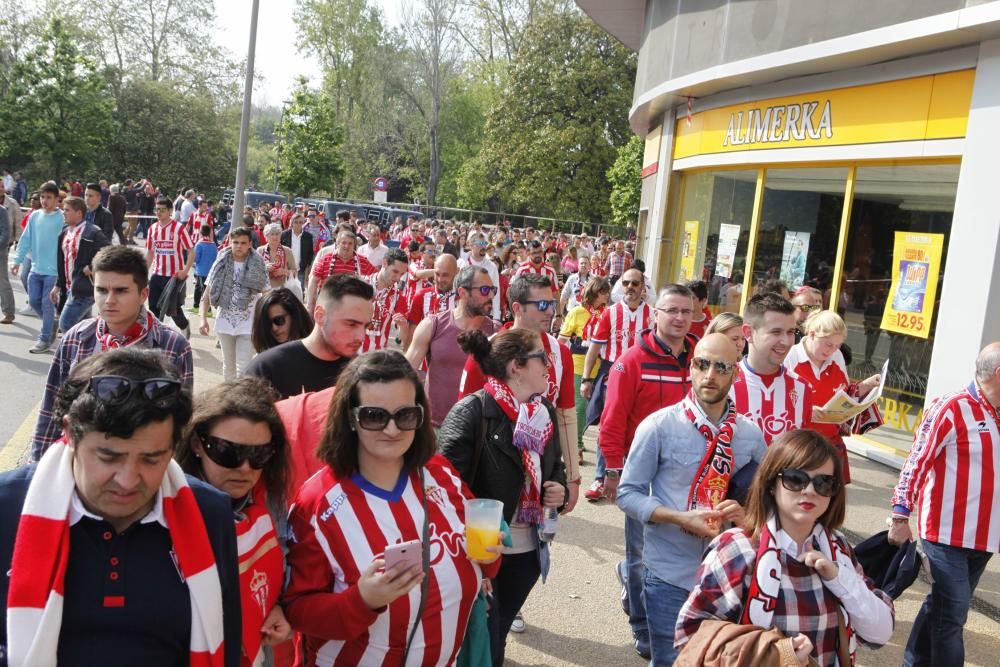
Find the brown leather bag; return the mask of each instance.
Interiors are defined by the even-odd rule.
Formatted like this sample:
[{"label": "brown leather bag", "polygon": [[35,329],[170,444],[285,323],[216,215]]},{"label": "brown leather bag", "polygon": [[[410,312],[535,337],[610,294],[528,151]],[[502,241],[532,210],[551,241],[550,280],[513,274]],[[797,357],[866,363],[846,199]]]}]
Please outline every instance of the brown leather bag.
[{"label": "brown leather bag", "polygon": [[[678,667],[800,667],[790,638],[786,637],[777,629],[766,630],[752,625],[744,625],[718,620],[706,620],[684,646],[674,664]],[[816,662],[810,658],[809,665],[814,667]]]}]

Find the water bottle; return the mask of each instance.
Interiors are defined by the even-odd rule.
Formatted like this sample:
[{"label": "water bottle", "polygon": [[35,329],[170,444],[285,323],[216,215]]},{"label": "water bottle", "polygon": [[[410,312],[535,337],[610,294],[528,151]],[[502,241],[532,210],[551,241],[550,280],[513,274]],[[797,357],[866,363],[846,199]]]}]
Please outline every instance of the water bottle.
[{"label": "water bottle", "polygon": [[550,542],[554,540],[557,528],[558,514],[558,509],[553,507],[544,507],[543,522],[539,529],[539,537],[542,542]]}]

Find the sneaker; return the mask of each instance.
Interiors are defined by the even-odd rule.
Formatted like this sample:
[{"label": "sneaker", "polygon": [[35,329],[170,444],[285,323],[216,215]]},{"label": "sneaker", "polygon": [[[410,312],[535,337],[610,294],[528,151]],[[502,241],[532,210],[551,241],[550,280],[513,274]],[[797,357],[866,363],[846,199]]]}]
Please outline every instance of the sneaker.
[{"label": "sneaker", "polygon": [[651,649],[648,640],[644,642],[636,637],[633,641],[633,645],[636,652],[639,656],[646,660],[651,660]]},{"label": "sneaker", "polygon": [[628,588],[626,582],[627,578],[626,571],[626,562],[623,560],[618,562],[615,568],[616,575],[620,585],[621,606],[626,616],[630,614],[629,605]]},{"label": "sneaker", "polygon": [[585,498],[589,501],[596,501],[606,498],[604,483],[600,479],[594,481],[590,487],[585,493]]},{"label": "sneaker", "polygon": [[17,310],[18,314],[38,317],[34,310],[30,305],[26,305]]},{"label": "sneaker", "polygon": [[200,309],[197,307],[192,307],[188,309],[188,313],[197,315],[200,314]]},{"label": "sneaker", "polygon": [[49,351],[51,346],[49,343],[38,341],[33,347],[28,350],[29,353],[34,354],[39,354],[44,353]]},{"label": "sneaker", "polygon": [[515,617],[510,628],[510,632],[519,634],[525,632],[526,626],[522,613],[518,612]]}]

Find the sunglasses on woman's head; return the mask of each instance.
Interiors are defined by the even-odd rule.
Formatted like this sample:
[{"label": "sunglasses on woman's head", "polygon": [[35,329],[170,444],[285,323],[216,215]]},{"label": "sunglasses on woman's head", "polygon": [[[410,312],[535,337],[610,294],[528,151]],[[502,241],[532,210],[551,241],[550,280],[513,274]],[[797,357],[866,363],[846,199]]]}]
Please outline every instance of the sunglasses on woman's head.
[{"label": "sunglasses on woman's head", "polygon": [[391,419],[398,429],[406,431],[415,430],[422,426],[424,418],[423,407],[419,405],[402,407],[393,414],[383,408],[371,406],[362,406],[351,409],[355,424],[364,430],[373,431],[384,430]]},{"label": "sunglasses on woman's head", "polygon": [[260,445],[252,445],[236,443],[200,432],[198,432],[198,436],[203,446],[203,450],[208,458],[221,467],[232,469],[240,468],[247,461],[252,469],[261,470],[276,452],[277,446],[272,442],[265,443]]},{"label": "sunglasses on woman's head", "polygon": [[101,375],[91,377],[88,383],[88,391],[104,404],[111,406],[116,406],[125,402],[137,391],[151,403],[159,408],[169,408],[175,404],[182,388],[179,380],[171,378],[151,378],[140,380],[135,380],[121,376],[111,375]]},{"label": "sunglasses on woman's head", "polygon": [[816,493],[824,497],[832,497],[839,491],[840,482],[834,475],[826,474],[818,474],[812,477],[805,472],[798,469],[789,468],[782,471],[778,474],[785,489],[792,492],[802,492],[811,482]]}]

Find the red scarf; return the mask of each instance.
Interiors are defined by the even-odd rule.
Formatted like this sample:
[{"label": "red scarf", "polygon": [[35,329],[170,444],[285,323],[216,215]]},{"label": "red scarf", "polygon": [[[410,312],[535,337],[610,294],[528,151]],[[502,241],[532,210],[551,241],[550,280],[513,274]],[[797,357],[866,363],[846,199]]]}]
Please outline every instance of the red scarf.
[{"label": "red scarf", "polygon": [[255,664],[261,649],[262,639],[261,629],[267,616],[277,603],[283,582],[283,558],[272,519],[267,508],[264,484],[262,480],[252,489],[250,502],[242,509],[243,517],[236,521],[236,528],[239,563],[242,622],[242,647],[241,665],[248,667]]},{"label": "red scarf", "polygon": [[593,309],[588,306],[584,306],[590,317],[584,326],[581,333],[581,340],[588,341],[592,338],[593,333],[597,326],[604,311],[603,307],[599,309]]},{"label": "red scarf", "polygon": [[[64,605],[64,584],[70,549],[70,529],[69,516],[75,485],[72,468],[73,449],[60,439],[43,455],[28,489],[15,539],[7,600],[8,658],[11,667],[55,667]],[[189,590],[191,609],[189,663],[201,667],[222,667],[224,661],[222,592],[213,552],[199,507],[180,466],[171,460],[160,486],[165,521],[168,527],[176,565]],[[128,608],[126,598],[105,598],[104,605]]]},{"label": "red scarf", "polygon": [[64,269],[67,291],[71,290],[73,270],[75,266],[75,262],[79,252],[80,240],[87,223],[84,219],[72,229],[67,229],[64,236],[62,248],[64,256]]},{"label": "red scarf", "polygon": [[733,470],[733,457],[731,445],[736,423],[736,411],[731,401],[727,399],[726,414],[716,430],[709,420],[697,406],[693,388],[682,402],[685,414],[707,441],[706,453],[701,462],[689,492],[688,509],[695,510],[699,505],[713,507],[717,506],[725,497]]},{"label": "red scarf", "polygon": [[262,246],[260,251],[268,266],[268,274],[271,279],[275,279],[284,278],[286,273],[286,254],[283,246],[279,245],[279,249],[274,258],[271,257],[272,253],[269,244]]},{"label": "red scarf", "polygon": [[142,341],[146,338],[153,327],[155,319],[151,312],[143,308],[140,312],[136,322],[121,336],[114,335],[107,330],[107,322],[102,318],[98,317],[97,321],[96,336],[101,346],[101,351],[134,345]]},{"label": "red scarf", "polygon": [[553,426],[547,408],[537,396],[532,401],[518,402],[507,384],[491,376],[487,376],[485,390],[497,403],[505,414],[514,424],[513,445],[520,451],[525,472],[525,482],[521,491],[516,518],[520,522],[527,525],[539,525],[542,521],[541,488],[541,456],[553,433]]}]

